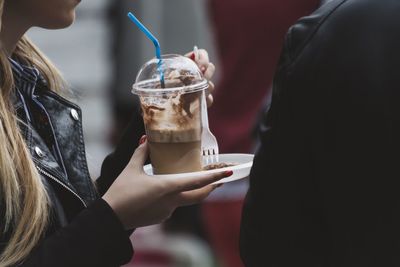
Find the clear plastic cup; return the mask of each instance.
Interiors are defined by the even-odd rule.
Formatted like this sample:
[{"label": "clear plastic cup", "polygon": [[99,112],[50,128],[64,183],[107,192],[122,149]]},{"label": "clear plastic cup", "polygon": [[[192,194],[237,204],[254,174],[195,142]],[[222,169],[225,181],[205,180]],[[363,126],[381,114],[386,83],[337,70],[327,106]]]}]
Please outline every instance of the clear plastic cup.
[{"label": "clear plastic cup", "polygon": [[[132,93],[139,95],[142,109],[147,138],[150,150],[150,157],[154,174],[168,174],[201,171],[202,169],[201,137],[202,129],[201,117],[202,113],[202,101],[205,101],[204,92],[208,87],[208,83],[195,63],[186,57],[178,55],[164,55],[162,58],[162,65],[159,67],[159,60],[155,58],[146,63],[139,72],[134,83]],[[165,88],[161,88],[160,75],[160,68],[164,73]]]}]

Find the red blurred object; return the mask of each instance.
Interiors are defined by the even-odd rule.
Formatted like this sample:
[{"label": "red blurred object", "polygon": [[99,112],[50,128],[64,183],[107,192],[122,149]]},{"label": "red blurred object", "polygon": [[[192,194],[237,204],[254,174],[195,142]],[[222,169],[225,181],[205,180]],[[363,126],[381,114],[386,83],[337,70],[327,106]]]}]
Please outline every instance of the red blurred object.
[{"label": "red blurred object", "polygon": [[218,70],[221,74],[221,79],[216,87],[214,98],[215,102],[209,112],[210,126],[212,132],[216,135],[221,153],[227,153],[250,152],[254,145],[250,135],[259,111],[269,92],[278,59],[287,30],[297,19],[310,13],[317,8],[319,1],[314,0],[209,0],[209,9],[214,28],[216,45],[220,63]]},{"label": "red blurred object", "polygon": [[209,235],[209,239],[215,251],[218,255],[223,264],[222,266],[229,267],[243,267],[239,254],[239,233],[241,213],[243,202],[241,199],[236,201],[229,201],[207,202],[202,205],[202,213],[205,218],[205,226]]}]

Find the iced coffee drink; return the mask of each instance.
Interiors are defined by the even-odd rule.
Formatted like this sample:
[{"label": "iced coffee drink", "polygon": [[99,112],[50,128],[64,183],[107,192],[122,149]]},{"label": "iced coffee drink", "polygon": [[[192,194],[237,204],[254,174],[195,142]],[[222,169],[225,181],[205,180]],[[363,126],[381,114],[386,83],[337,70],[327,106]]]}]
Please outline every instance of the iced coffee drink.
[{"label": "iced coffee drink", "polygon": [[[157,70],[153,70],[153,74],[150,79],[140,79],[142,73],[145,72],[147,78],[149,66],[145,66],[139,74],[133,91],[139,95],[142,108],[147,138],[150,150],[150,157],[154,174],[167,174],[202,171],[201,134],[202,130],[201,117],[202,100],[204,102],[203,92],[207,87],[207,83],[198,69],[196,64],[189,59],[181,56],[172,55],[165,58],[163,62],[164,80],[164,87],[157,76]],[[153,65],[150,69],[156,68]]]}]

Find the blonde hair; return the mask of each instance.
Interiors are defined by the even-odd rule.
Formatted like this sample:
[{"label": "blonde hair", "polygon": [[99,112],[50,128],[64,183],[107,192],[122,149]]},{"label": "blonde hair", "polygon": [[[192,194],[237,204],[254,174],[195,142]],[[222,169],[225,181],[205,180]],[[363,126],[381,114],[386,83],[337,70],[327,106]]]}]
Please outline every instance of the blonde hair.
[{"label": "blonde hair", "polygon": [[[25,142],[18,127],[16,114],[11,102],[11,95],[14,89],[14,81],[11,66],[7,55],[2,48],[0,54],[0,175],[0,206],[3,210],[4,216],[4,223],[0,232],[2,236],[11,231],[11,235],[3,251],[0,255],[0,266],[13,266],[23,261],[42,238],[48,224],[49,208],[49,200],[44,186],[33,162]],[[37,68],[47,81],[50,88],[56,91],[62,90],[65,86],[60,74],[50,62],[25,35],[18,43],[13,55],[19,61]],[[3,12],[4,0],[0,0],[0,15],[2,18]],[[0,30],[2,25],[0,20]]]}]

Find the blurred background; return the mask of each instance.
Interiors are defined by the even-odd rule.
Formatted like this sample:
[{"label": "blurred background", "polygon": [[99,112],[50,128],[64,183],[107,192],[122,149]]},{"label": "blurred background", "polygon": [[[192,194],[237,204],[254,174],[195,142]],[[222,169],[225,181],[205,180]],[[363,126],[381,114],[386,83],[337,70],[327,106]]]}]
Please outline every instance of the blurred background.
[{"label": "blurred background", "polygon": [[[321,4],[315,0],[130,0],[84,0],[77,9],[77,21],[69,29],[54,31],[33,29],[28,34],[32,39],[59,68],[77,96],[77,101],[83,110],[84,129],[89,169],[94,180],[99,174],[102,160],[113,148],[133,114],[141,113],[137,98],[130,91],[136,75],[142,64],[154,56],[154,47],[126,17],[127,11],[132,11],[159,39],[163,53],[183,54],[192,50],[194,45],[208,50],[211,60],[217,67],[215,78],[216,88],[214,105],[209,111],[211,129],[218,138],[221,153],[254,153],[257,145],[256,127],[259,114],[268,107],[275,68],[287,30],[298,18],[309,14]],[[247,188],[247,180],[243,180],[225,185],[214,193],[202,205],[177,210],[169,221],[163,225],[137,229],[132,237],[135,253],[134,259],[126,266],[149,267],[241,267],[238,244],[241,208]]]}]

